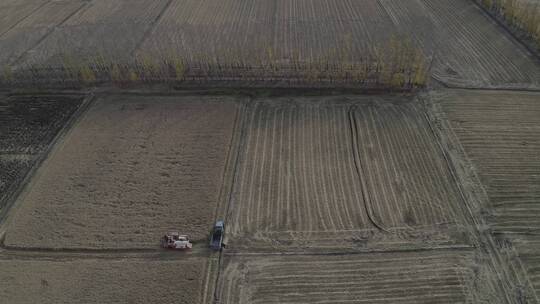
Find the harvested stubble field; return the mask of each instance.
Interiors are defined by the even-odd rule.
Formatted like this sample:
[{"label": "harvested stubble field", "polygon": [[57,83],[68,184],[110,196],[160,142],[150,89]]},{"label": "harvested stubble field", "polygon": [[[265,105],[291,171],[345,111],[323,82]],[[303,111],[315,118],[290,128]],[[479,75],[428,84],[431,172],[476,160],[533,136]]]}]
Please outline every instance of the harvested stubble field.
[{"label": "harvested stubble field", "polygon": [[84,58],[92,58],[96,64],[108,62],[125,63],[151,28],[153,23],[167,6],[170,1],[166,0],[93,0],[86,3],[84,7],[78,10],[67,20],[58,26],[51,34],[32,49],[32,53],[19,61],[26,65],[65,66],[73,68],[84,62]]},{"label": "harvested stubble field", "polygon": [[245,118],[245,133],[241,148],[235,186],[233,190],[228,233],[234,246],[244,246],[248,241],[312,246],[334,248],[341,246],[365,246],[368,240],[404,245],[420,239],[426,244],[431,242],[462,243],[467,241],[446,234],[448,228],[459,229],[466,221],[461,211],[455,183],[418,104],[410,98],[355,97],[351,98],[308,98],[259,100],[250,107]]},{"label": "harvested stubble field", "polygon": [[229,304],[260,303],[443,303],[478,303],[473,284],[474,276],[471,266],[473,262],[471,251],[439,251],[437,252],[391,253],[328,256],[320,255],[281,256],[277,257],[267,256],[252,257],[234,256],[226,256],[223,276],[220,281],[218,294],[220,303]]},{"label": "harvested stubble field", "polygon": [[35,161],[39,159],[46,150],[50,142],[80,105],[82,97],[56,96],[12,96],[10,97],[0,97],[0,210],[2,210],[9,195],[14,191]]},{"label": "harvested stubble field", "polygon": [[449,122],[451,128],[450,132],[456,136],[465,158],[469,160],[487,196],[489,209],[484,211],[491,229],[499,238],[508,239],[514,244],[529,274],[529,278],[536,289],[537,295],[540,291],[538,261],[540,257],[540,179],[540,93],[519,92],[467,91],[456,90],[432,93],[432,99],[443,117]]},{"label": "harvested stubble field", "polygon": [[[538,87],[540,75],[538,62],[517,42],[513,40],[475,5],[470,1],[421,0],[417,1],[402,1],[382,0],[387,3],[392,16],[397,19],[398,23],[412,30],[416,39],[420,41],[433,39],[435,43],[436,61],[432,72],[435,78],[451,85],[461,86],[494,87]],[[430,26],[436,29],[432,35],[426,34],[426,26],[422,19],[415,16],[421,10],[430,17],[431,22]]]},{"label": "harvested stubble field", "polygon": [[6,246],[40,248],[156,248],[164,231],[179,230],[191,236],[193,240],[206,242],[206,238],[213,223],[237,110],[237,102],[226,97],[113,97],[98,100],[54,149],[26,190],[19,198],[16,211],[8,224],[5,242]]},{"label": "harvested stubble field", "polygon": [[[9,64],[19,72],[32,68],[43,69],[52,73],[65,68],[83,81],[93,82],[100,72],[117,74],[111,63],[121,63],[127,66],[126,81],[139,81],[149,76],[163,80],[181,81],[186,79],[249,82],[263,79],[291,86],[303,81],[317,85],[335,85],[344,80],[361,85],[374,85],[373,81],[398,87],[403,78],[425,78],[418,71],[430,66],[435,78],[450,85],[494,87],[539,87],[539,63],[471,0],[415,0],[405,1],[383,0],[300,0],[274,1],[226,0],[114,1],[94,0],[85,2],[69,1],[48,2],[37,11],[35,1],[25,5],[5,4],[4,11],[13,11],[5,21],[7,29],[0,37],[0,65]],[[155,72],[163,62],[173,73]],[[52,9],[55,13],[44,22],[42,16]],[[36,69],[26,76],[33,80]],[[404,64],[408,72],[399,74]],[[413,51],[405,51],[404,45],[409,45]],[[393,75],[389,81],[385,73]]]},{"label": "harvested stubble field", "polygon": [[472,162],[486,191],[493,208],[492,220],[493,228],[496,233],[515,234],[540,234],[540,203],[540,93],[474,91],[451,91],[437,98],[442,110],[449,121],[467,156]]},{"label": "harvested stubble field", "polygon": [[70,18],[71,15],[84,6],[84,2],[77,0],[66,0],[64,1],[27,1],[26,4],[18,4],[6,5],[0,9],[2,13],[13,14],[15,15],[9,15],[12,23],[4,28],[0,28],[0,65],[4,66],[14,64],[21,60],[28,52],[32,53],[34,48],[42,41],[47,38],[50,33],[54,32],[55,28]]},{"label": "harvested stubble field", "polygon": [[186,259],[153,260],[132,258],[128,259],[97,259],[91,258],[58,260],[38,259],[34,260],[22,259],[8,259],[0,258],[0,298],[2,303],[12,303],[25,304],[38,303],[42,304],[75,303],[178,303],[193,304],[200,303],[204,285],[206,263],[206,259],[190,257]]}]

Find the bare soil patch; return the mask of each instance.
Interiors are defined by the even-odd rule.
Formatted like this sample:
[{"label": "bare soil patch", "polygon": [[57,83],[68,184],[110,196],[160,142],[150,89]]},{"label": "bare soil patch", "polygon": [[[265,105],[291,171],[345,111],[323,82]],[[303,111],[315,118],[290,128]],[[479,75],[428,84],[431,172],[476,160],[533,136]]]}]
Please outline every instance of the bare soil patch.
[{"label": "bare soil patch", "polygon": [[201,241],[206,245],[206,238],[213,223],[237,110],[235,99],[219,97],[131,97],[122,96],[99,99],[52,153],[40,169],[29,187],[17,203],[19,207],[8,228],[5,242],[6,246],[44,248],[142,248],[157,247],[162,233],[169,230],[178,230],[191,236],[195,242]]}]

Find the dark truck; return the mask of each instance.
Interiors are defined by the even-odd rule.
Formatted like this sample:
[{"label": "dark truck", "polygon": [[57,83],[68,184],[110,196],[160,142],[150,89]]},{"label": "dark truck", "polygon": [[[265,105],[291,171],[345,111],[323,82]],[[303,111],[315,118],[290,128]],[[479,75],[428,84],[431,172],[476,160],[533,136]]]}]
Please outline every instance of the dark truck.
[{"label": "dark truck", "polygon": [[224,227],[224,223],[222,220],[218,220],[220,221],[217,221],[213,229],[212,235],[210,241],[210,248],[214,250],[221,250],[221,249],[223,245]]}]

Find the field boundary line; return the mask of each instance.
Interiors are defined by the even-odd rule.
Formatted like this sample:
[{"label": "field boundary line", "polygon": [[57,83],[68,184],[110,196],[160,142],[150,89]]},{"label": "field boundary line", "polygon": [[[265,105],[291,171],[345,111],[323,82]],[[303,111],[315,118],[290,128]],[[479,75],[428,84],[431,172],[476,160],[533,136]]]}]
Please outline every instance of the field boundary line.
[{"label": "field boundary line", "polygon": [[[214,220],[217,220],[220,215],[226,226],[229,226],[228,221],[233,193],[237,178],[237,172],[239,167],[240,151],[244,143],[245,133],[245,114],[248,108],[247,104],[250,100],[246,101],[243,96],[238,104],[235,117],[234,125],[227,155],[227,162],[224,168],[221,189],[220,187],[219,202],[214,215]],[[218,291],[219,281],[221,274],[223,249],[219,251],[217,259],[216,272],[213,287],[212,298],[212,303],[218,303]],[[209,267],[213,260],[213,257],[211,257],[208,263]],[[204,300],[208,292],[208,291],[204,291]],[[208,280],[205,288],[206,290],[208,287]],[[210,273],[206,279],[210,279]]]},{"label": "field boundary line", "polygon": [[[23,252],[35,254],[42,254],[46,253],[51,254],[107,254],[150,253],[159,253],[164,251],[156,248],[145,248],[141,247],[137,248],[136,247],[130,248],[64,248],[42,247],[33,247],[11,246],[5,245],[5,230],[0,235],[0,254],[2,251],[9,252],[18,252],[23,253]],[[206,252],[205,246],[197,246],[189,252],[198,254]]]},{"label": "field boundary line", "polygon": [[183,259],[208,257],[208,249],[205,247],[200,247],[189,252],[162,250],[158,249],[105,249],[55,249],[45,248],[41,249],[29,248],[13,248],[4,246],[4,233],[0,237],[0,260],[9,259],[21,259],[38,260],[42,259],[46,260],[53,259],[108,259],[112,260],[131,259],[156,259],[179,260],[179,256]]},{"label": "field boundary line", "polygon": [[4,36],[6,34],[14,28],[16,27],[22,22],[27,19],[40,9],[51,2],[51,0],[47,0],[49,1],[45,1],[45,2],[34,9],[28,14],[24,16],[24,17],[20,19],[14,24],[7,29],[1,33],[0,32],[0,37]]},{"label": "field boundary line", "polygon": [[[486,86],[463,86],[449,83],[446,81],[435,75],[431,75],[431,78],[444,87],[444,88],[452,90],[459,90],[482,91],[498,91],[502,92],[506,91],[511,92],[523,92],[538,93],[540,92],[540,88],[528,87],[530,88],[524,87],[510,87],[498,86],[494,87]],[[435,90],[437,89],[432,89]]]},{"label": "field boundary line", "polygon": [[296,251],[262,252],[225,252],[224,256],[332,256],[355,255],[360,255],[378,253],[405,253],[422,252],[452,250],[475,251],[477,247],[470,245],[450,245],[448,246],[435,246],[420,248],[396,249],[383,249],[361,250],[348,250],[323,252],[311,251]]},{"label": "field boundary line", "polygon": [[9,218],[15,211],[16,203],[24,193],[39,169],[42,165],[49,157],[55,146],[62,141],[69,132],[84,115],[94,101],[94,97],[93,93],[89,93],[83,100],[76,110],[67,120],[61,128],[49,143],[42,153],[36,159],[31,167],[20,182],[15,190],[7,198],[5,204],[0,212],[0,242],[3,247],[3,238],[9,223]]}]

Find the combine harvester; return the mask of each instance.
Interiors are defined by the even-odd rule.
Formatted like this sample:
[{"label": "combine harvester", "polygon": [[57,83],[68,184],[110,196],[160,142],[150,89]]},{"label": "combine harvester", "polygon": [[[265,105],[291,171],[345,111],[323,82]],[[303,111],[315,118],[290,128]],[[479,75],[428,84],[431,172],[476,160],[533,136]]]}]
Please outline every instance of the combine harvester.
[{"label": "combine harvester", "polygon": [[192,248],[192,244],[189,240],[189,237],[186,235],[181,235],[177,232],[168,232],[162,237],[161,242],[161,247],[163,248],[172,249],[183,250],[187,250]]}]

